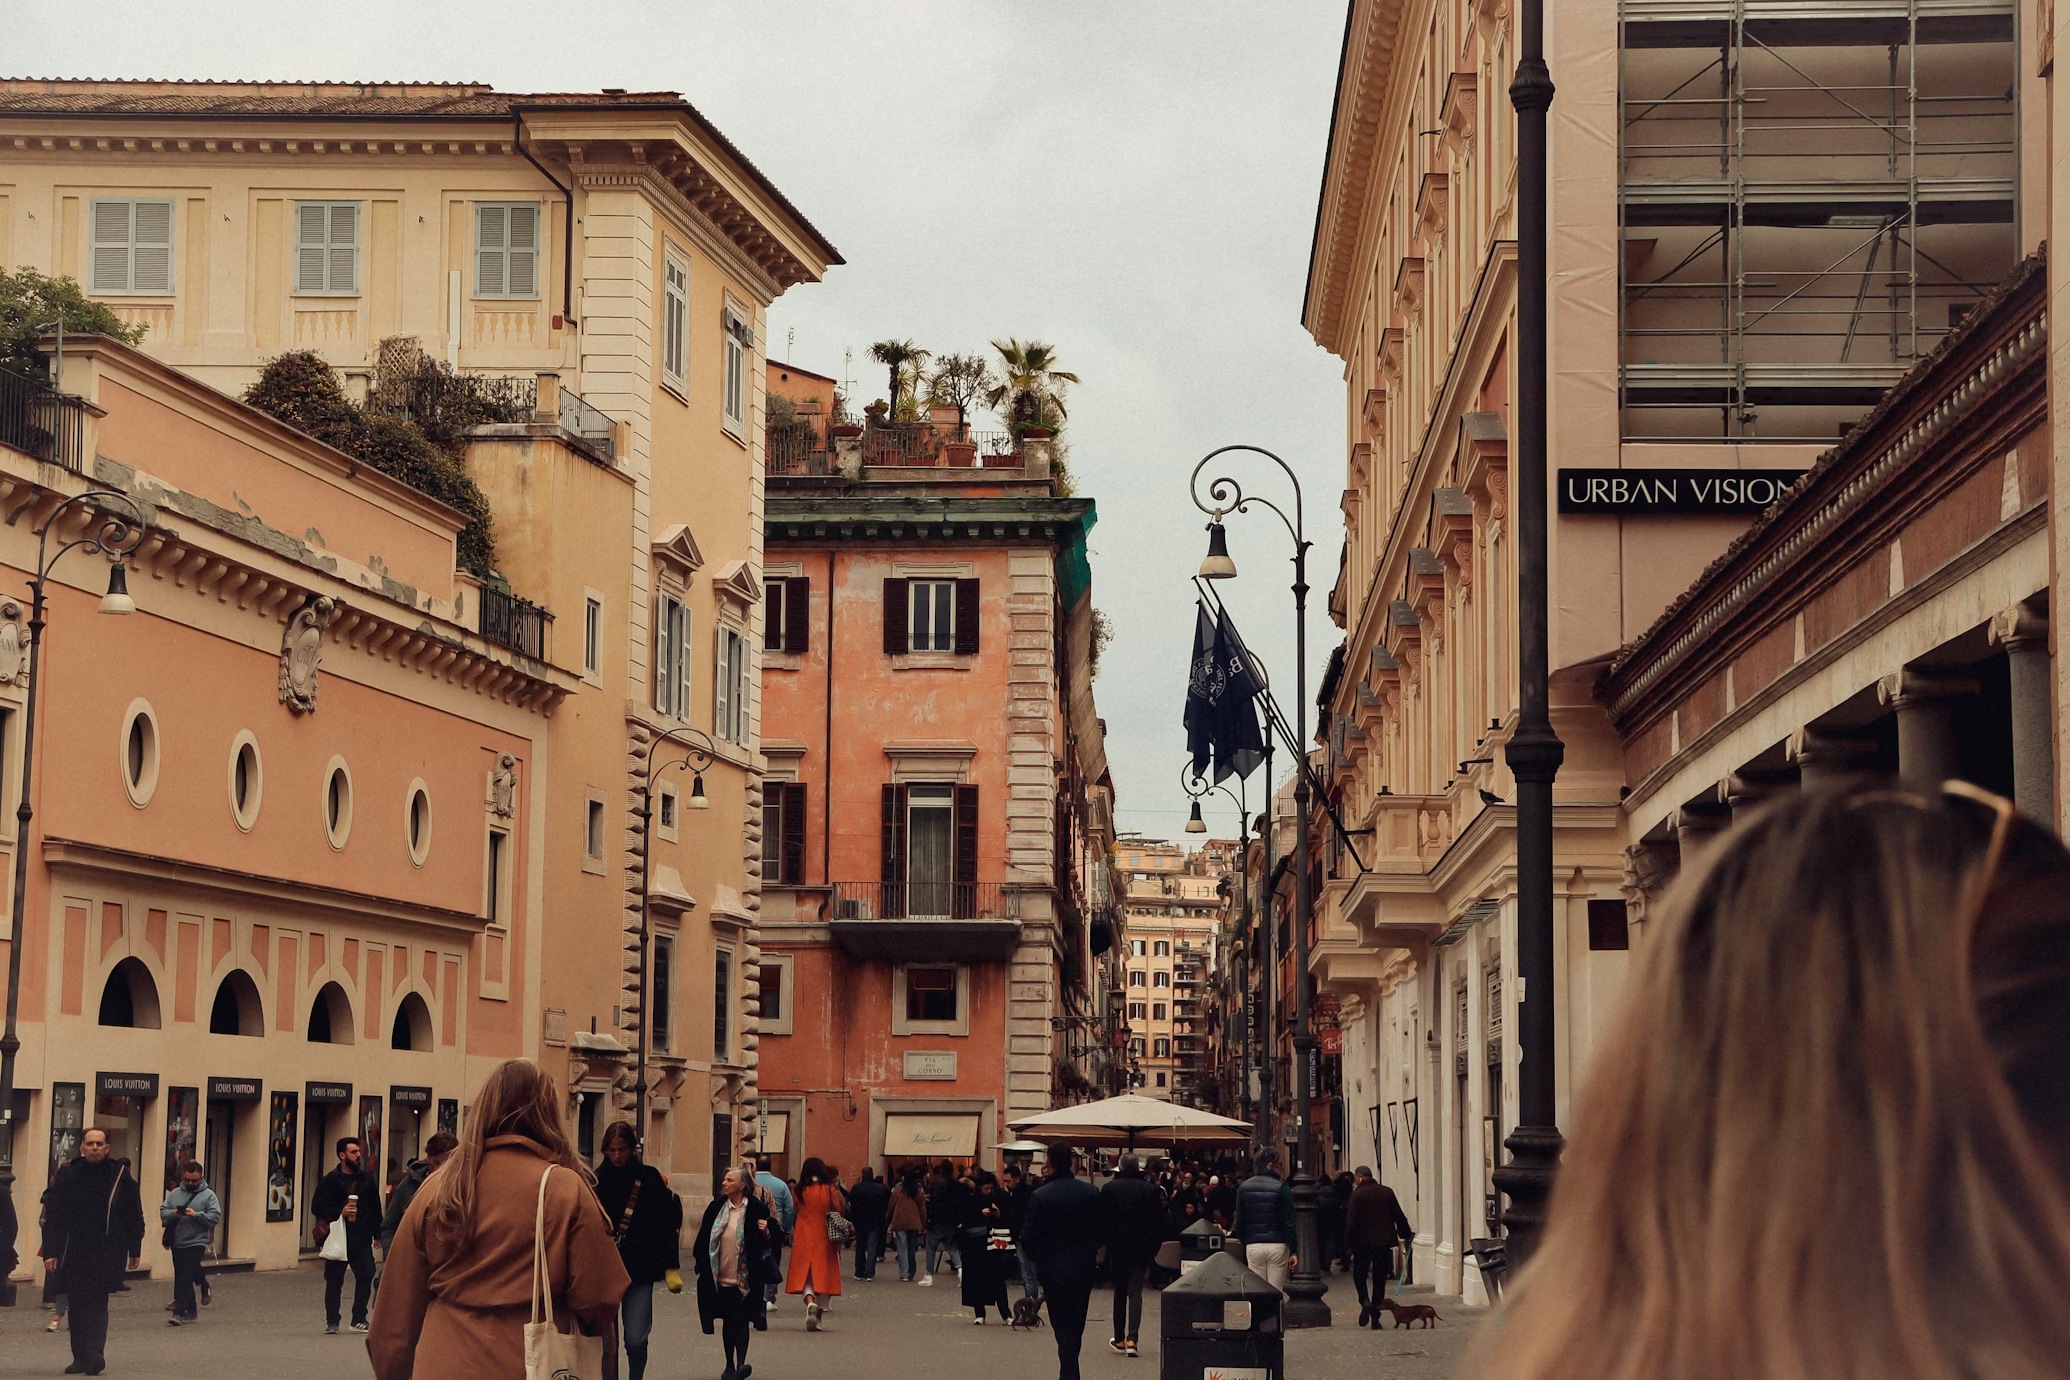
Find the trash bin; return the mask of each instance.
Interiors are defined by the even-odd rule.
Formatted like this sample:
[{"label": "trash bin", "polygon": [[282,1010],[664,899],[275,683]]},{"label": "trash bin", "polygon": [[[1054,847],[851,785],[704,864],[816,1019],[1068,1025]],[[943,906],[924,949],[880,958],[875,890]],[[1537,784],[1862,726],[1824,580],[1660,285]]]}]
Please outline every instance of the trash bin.
[{"label": "trash bin", "polygon": [[1160,1295],[1161,1380],[1285,1380],[1280,1291],[1224,1251],[1214,1251]]},{"label": "trash bin", "polygon": [[1189,1273],[1196,1265],[1223,1250],[1225,1238],[1221,1228],[1210,1219],[1203,1218],[1187,1226],[1180,1234],[1179,1242],[1183,1263],[1181,1273]]}]

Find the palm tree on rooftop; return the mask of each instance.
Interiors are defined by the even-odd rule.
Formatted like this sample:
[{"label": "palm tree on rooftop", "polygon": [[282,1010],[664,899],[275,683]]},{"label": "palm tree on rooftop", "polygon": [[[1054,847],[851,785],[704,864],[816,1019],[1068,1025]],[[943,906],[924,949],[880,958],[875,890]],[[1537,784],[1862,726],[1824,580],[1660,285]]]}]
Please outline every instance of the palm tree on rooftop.
[{"label": "palm tree on rooftop", "polygon": [[1053,426],[1067,415],[1063,399],[1064,385],[1079,383],[1079,376],[1056,368],[1057,351],[1048,343],[1011,339],[991,342],[1003,361],[1003,380],[987,394],[987,404],[1004,413],[1013,427]]},{"label": "palm tree on rooftop", "polygon": [[921,369],[932,353],[919,347],[911,340],[886,340],[874,342],[868,349],[872,359],[887,366],[889,372],[890,418],[896,420],[899,414],[899,404],[908,368],[916,378]]}]

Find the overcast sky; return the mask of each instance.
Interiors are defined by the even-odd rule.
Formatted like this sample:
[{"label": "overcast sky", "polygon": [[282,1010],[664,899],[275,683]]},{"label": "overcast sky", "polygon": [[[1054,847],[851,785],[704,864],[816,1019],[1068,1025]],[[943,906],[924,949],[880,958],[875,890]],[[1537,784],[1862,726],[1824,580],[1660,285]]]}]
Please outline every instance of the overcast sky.
[{"label": "overcast sky", "polygon": [[[1184,820],[1182,707],[1192,627],[1190,582],[1206,540],[1186,487],[1194,463],[1216,446],[1248,442],[1280,453],[1302,474],[1311,542],[1310,695],[1336,633],[1325,612],[1342,545],[1343,403],[1341,366],[1303,332],[1299,318],[1344,20],[1343,0],[1046,0],[745,0],[667,4],[318,1],[266,13],[246,3],[103,3],[10,6],[5,76],[474,81],[509,90],[677,89],[723,130],[845,255],[823,284],[795,288],[771,310],[768,352],[808,369],[856,379],[858,403],[883,394],[882,371],[866,359],[869,341],[905,337],[935,351],[978,350],[1007,335],[1049,341],[1083,382],[1069,400],[1072,468],[1101,516],[1092,538],[1095,604],[1111,615],[1117,635],[1096,683],[1124,828],[1177,838]],[[1268,512],[1232,520],[1230,545],[1244,576],[1222,589],[1293,712],[1290,539]],[[1291,493],[1268,461],[1241,462],[1259,491],[1284,501]],[[1234,835],[1236,811],[1217,795],[1208,817],[1216,835]]]}]

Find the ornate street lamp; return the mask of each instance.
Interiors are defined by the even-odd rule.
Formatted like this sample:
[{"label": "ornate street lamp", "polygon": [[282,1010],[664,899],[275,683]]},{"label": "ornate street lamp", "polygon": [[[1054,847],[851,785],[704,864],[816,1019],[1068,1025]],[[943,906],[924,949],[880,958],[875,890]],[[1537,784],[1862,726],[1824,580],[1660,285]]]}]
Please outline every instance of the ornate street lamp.
[{"label": "ornate street lamp", "polygon": [[[80,548],[105,556],[112,562],[107,589],[98,611],[121,617],[137,609],[127,590],[125,559],[135,551],[145,532],[143,510],[126,493],[94,488],[60,502],[33,530],[38,540],[37,570],[29,582],[31,605],[24,649],[26,676],[21,774],[13,864],[12,906],[4,1033],[0,1033],[0,1196],[11,1196],[15,1178],[13,1158],[15,1066],[20,1043],[17,1033],[27,887],[41,637],[45,623],[47,582],[53,566],[68,552]],[[60,519],[82,504],[90,517],[85,532],[50,552],[47,542]],[[0,1275],[0,1306],[14,1306],[14,1284]],[[16,1221],[33,1221],[33,1214],[16,1212]]]},{"label": "ornate street lamp", "polygon": [[[652,827],[654,790],[661,774],[672,769],[691,770],[693,777],[687,808],[697,811],[710,808],[701,773],[715,761],[715,746],[709,736],[697,729],[685,726],[660,730],[649,750],[649,766],[640,809],[642,849],[638,970],[637,1063],[635,1086],[636,1135],[643,1151],[647,1120],[648,1085],[647,1070],[650,1035],[651,993],[649,989],[649,966],[651,950],[651,919],[650,898],[655,838]],[[685,749],[685,756],[655,761],[661,746],[669,742]]]},{"label": "ornate street lamp", "polygon": [[[1211,782],[1194,772],[1190,762],[1182,767],[1181,785],[1192,798],[1191,814],[1186,828],[1188,832],[1206,832],[1200,801],[1207,793],[1218,791],[1229,798],[1239,810],[1239,843],[1238,862],[1240,933],[1248,934],[1251,928],[1251,918],[1248,879],[1248,851],[1250,820],[1243,778],[1239,778],[1239,790],[1233,791],[1225,784]],[[1238,1106],[1248,1097],[1251,1054],[1249,1023],[1241,1028]],[[1254,1115],[1254,1142],[1260,1133],[1256,1127],[1263,1117]],[[1261,985],[1269,998],[1269,981]],[[1232,945],[1231,961],[1234,966],[1234,949]]]},{"label": "ornate street lamp", "polygon": [[[1302,490],[1295,472],[1282,458],[1260,447],[1240,444],[1220,447],[1202,458],[1191,475],[1191,496],[1197,507],[1210,515],[1208,552],[1198,573],[1204,579],[1233,579],[1238,572],[1227,550],[1222,518],[1227,512],[1246,513],[1256,504],[1280,517],[1293,542],[1296,663],[1294,804],[1296,820],[1294,959],[1294,1159],[1291,1189],[1295,1207],[1298,1267],[1291,1274],[1283,1319],[1288,1327],[1330,1326],[1331,1314],[1323,1299],[1328,1289],[1319,1270],[1321,1249],[1317,1215],[1317,1187],[1309,1166],[1311,1099],[1310,1054],[1315,1045],[1309,1011],[1308,940],[1312,913],[1310,811],[1311,794],[1307,768],[1306,627],[1306,558],[1310,545],[1305,537]],[[1209,483],[1205,502],[1200,489],[1201,472],[1221,454],[1240,451],[1266,457],[1285,473],[1294,494],[1293,516],[1266,498],[1246,495],[1236,480],[1222,474]]]},{"label": "ornate street lamp", "polygon": [[1518,547],[1519,718],[1504,754],[1517,783],[1517,902],[1519,1070],[1519,1124],[1505,1142],[1511,1160],[1494,1171],[1494,1183],[1509,1199],[1503,1218],[1511,1261],[1520,1266],[1536,1249],[1563,1142],[1556,1125],[1554,1043],[1553,782],[1563,759],[1563,745],[1552,727],[1549,711],[1549,603],[1547,468],[1547,114],[1555,92],[1543,54],[1543,0],[1523,0],[1519,12],[1519,61],[1509,95],[1517,114],[1518,367],[1517,388],[1516,522]]}]

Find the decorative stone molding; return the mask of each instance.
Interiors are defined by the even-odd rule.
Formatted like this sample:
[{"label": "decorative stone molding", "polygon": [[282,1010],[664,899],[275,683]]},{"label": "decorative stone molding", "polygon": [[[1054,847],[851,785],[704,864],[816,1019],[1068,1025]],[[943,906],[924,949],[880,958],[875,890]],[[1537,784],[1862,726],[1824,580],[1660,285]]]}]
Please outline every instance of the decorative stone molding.
[{"label": "decorative stone molding", "polygon": [[1449,75],[1440,112],[1440,125],[1445,130],[1447,142],[1455,157],[1463,158],[1470,152],[1477,130],[1477,106],[1478,72],[1469,70],[1453,72]]},{"label": "decorative stone molding", "polygon": [[1441,246],[1448,226],[1449,210],[1448,174],[1441,171],[1431,171],[1424,174],[1419,185],[1416,206],[1416,215],[1420,233],[1425,240],[1435,246]]},{"label": "decorative stone molding", "polygon": [[0,684],[27,686],[27,634],[23,607],[13,599],[0,600]]},{"label": "decorative stone molding", "polygon": [[288,619],[282,642],[279,673],[279,699],[296,714],[313,713],[316,708],[319,666],[326,634],[342,609],[342,604],[328,596],[319,596],[304,604]]},{"label": "decorative stone molding", "polygon": [[[2049,628],[2047,616],[2023,603],[2002,610],[1992,617],[1988,626],[1988,641],[1990,645],[2005,648],[2010,651],[2046,650]],[[5,624],[0,624],[0,683],[4,683]],[[6,617],[8,605],[0,604],[0,618]]]},{"label": "decorative stone molding", "polygon": [[1386,389],[1375,387],[1367,390],[1364,398],[1361,417],[1365,435],[1364,439],[1376,446],[1384,439],[1388,394]]},{"label": "decorative stone molding", "polygon": [[1420,254],[1403,257],[1398,266],[1394,282],[1394,306],[1396,311],[1412,321],[1421,321],[1426,280],[1426,261]]},{"label": "decorative stone molding", "polygon": [[1623,854],[1623,873],[1620,889],[1626,901],[1628,920],[1636,924],[1645,920],[1652,902],[1676,876],[1679,864],[1679,850],[1671,841],[1642,839],[1626,848]]},{"label": "decorative stone molding", "polygon": [[1475,504],[1463,491],[1455,488],[1438,488],[1434,495],[1433,541],[1439,558],[1454,588],[1463,594],[1471,591],[1475,537]]},{"label": "decorative stone molding", "polygon": [[1351,448],[1348,470],[1348,480],[1350,488],[1361,490],[1370,482],[1370,465],[1373,449],[1370,443],[1362,441]]},{"label": "decorative stone molding", "polygon": [[1383,331],[1377,354],[1378,363],[1382,376],[1392,385],[1399,385],[1403,371],[1402,355],[1404,334],[1401,328],[1390,326]]},{"label": "decorative stone molding", "polygon": [[517,764],[513,754],[503,753],[498,756],[490,778],[489,805],[492,813],[502,818],[513,818],[516,813]]}]

